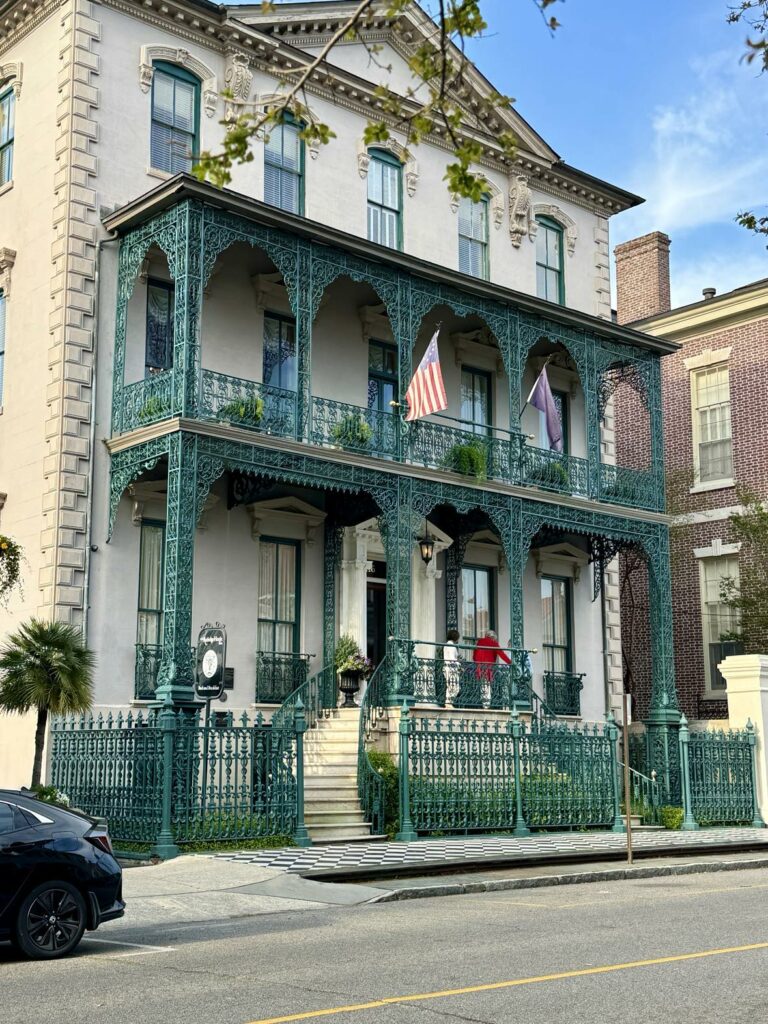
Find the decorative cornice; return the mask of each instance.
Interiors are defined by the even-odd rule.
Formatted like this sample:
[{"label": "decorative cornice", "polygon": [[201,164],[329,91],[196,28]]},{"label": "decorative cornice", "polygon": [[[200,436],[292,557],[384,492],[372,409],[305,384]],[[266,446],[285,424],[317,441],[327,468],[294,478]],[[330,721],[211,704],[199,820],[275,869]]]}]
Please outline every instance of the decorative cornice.
[{"label": "decorative cornice", "polygon": [[22,62],[9,62],[4,64],[0,64],[0,85],[5,85],[8,81],[12,82],[13,93],[17,99],[21,97],[21,92],[23,73],[23,66]]},{"label": "decorative cornice", "polygon": [[0,53],[4,52],[32,32],[60,6],[62,0],[27,0],[23,4],[19,3],[12,15],[10,10],[0,23]]},{"label": "decorative cornice", "polygon": [[11,289],[11,271],[14,265],[16,258],[16,251],[9,248],[0,248],[0,291],[2,291],[6,298],[9,297]]},{"label": "decorative cornice", "polygon": [[201,81],[203,107],[207,116],[213,117],[218,101],[218,86],[215,72],[187,49],[158,45],[143,45],[141,49],[139,69],[139,79],[141,90],[146,93],[150,90],[153,78],[155,61],[163,61],[180,66],[189,71]]}]

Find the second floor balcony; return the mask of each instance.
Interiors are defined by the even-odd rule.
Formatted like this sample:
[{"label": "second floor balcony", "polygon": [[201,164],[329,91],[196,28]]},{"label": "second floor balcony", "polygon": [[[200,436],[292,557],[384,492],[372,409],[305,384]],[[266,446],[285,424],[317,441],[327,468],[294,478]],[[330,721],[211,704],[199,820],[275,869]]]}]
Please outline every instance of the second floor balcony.
[{"label": "second floor balcony", "polygon": [[[204,272],[195,316],[190,293],[177,294],[178,254],[167,252],[151,231],[135,278],[123,267],[116,333],[112,434],[124,434],[180,416],[298,442],[315,449],[440,471],[470,483],[489,481],[659,512],[664,506],[658,356],[600,336],[608,324],[575,330],[553,319],[568,313],[542,309],[540,315],[471,294],[477,283],[468,281],[464,290],[439,287],[406,273],[293,239],[293,248],[305,246],[314,286],[305,295],[303,278],[292,278],[289,258],[271,244],[278,233],[258,234],[261,244],[239,238],[236,231],[225,246],[218,231],[215,251],[208,255],[203,238]],[[449,407],[439,414],[406,423],[408,383],[435,333]],[[542,414],[527,402],[533,383],[545,371],[561,424],[562,440],[553,446]],[[617,404],[626,402],[636,428],[632,438],[618,438],[613,426]],[[129,232],[120,245],[138,244]]]}]

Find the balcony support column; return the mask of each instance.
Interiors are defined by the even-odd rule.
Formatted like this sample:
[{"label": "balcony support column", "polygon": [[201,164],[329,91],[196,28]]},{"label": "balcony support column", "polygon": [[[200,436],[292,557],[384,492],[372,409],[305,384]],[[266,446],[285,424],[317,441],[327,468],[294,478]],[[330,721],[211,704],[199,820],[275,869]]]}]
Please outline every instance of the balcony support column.
[{"label": "balcony support column", "polygon": [[162,658],[158,675],[157,701],[165,705],[188,705],[195,701],[193,686],[194,672],[191,649],[193,570],[197,509],[198,438],[180,431],[169,436],[166,526],[164,561]]},{"label": "balcony support column", "polygon": [[459,583],[468,543],[470,539],[471,534],[462,534],[454,538],[453,544],[446,550],[446,565],[445,569],[446,587],[446,631],[453,629],[460,633]]},{"label": "balcony support column", "polygon": [[394,486],[377,500],[382,511],[379,521],[387,562],[386,603],[387,637],[395,639],[387,644],[390,655],[389,702],[402,704],[403,700],[409,701],[409,674],[403,658],[407,645],[398,641],[410,638],[411,620],[411,580],[415,539],[421,520],[413,511],[412,490],[412,480],[399,476]]},{"label": "balcony support column", "polygon": [[176,209],[177,222],[176,249],[173,263],[175,270],[173,379],[171,409],[173,415],[192,417],[197,415],[200,384],[200,328],[202,316],[203,286],[203,207],[197,203],[188,200]]}]

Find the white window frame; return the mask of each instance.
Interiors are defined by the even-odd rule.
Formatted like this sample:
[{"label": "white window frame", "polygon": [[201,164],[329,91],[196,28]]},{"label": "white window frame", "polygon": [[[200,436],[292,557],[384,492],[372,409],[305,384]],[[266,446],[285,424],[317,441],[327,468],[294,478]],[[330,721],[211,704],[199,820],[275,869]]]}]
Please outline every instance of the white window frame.
[{"label": "white window frame", "polygon": [[719,540],[715,540],[710,547],[694,549],[694,555],[698,561],[699,579],[699,606],[702,629],[702,646],[704,662],[704,699],[713,700],[726,699],[726,689],[713,688],[709,649],[712,638],[709,634],[709,623],[707,593],[707,568],[715,561],[729,560],[735,564],[735,572],[730,573],[736,580],[738,585],[740,568],[738,558],[740,544],[724,544]]},{"label": "white window frame", "polygon": [[[692,494],[734,487],[733,473],[729,476],[714,480],[701,481],[699,410],[697,399],[697,381],[699,372],[724,365],[728,373],[729,399],[730,405],[730,364],[731,346],[723,349],[714,350],[708,349],[696,356],[684,360],[684,364],[689,373],[693,462],[695,481],[690,490]],[[733,465],[733,430],[731,421],[731,456]]]}]

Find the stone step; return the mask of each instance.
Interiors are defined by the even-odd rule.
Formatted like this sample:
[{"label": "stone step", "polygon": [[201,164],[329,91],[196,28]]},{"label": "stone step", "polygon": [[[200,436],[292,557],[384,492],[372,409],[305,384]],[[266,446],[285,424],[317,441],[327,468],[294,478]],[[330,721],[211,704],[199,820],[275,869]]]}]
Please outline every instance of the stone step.
[{"label": "stone step", "polygon": [[336,838],[331,836],[327,836],[320,839],[313,838],[313,844],[318,846],[349,842],[357,843],[376,842],[385,842],[390,839],[386,834],[380,835],[369,834],[369,835],[341,837]]},{"label": "stone step", "polygon": [[313,794],[317,791],[307,791],[305,795],[305,814],[358,812],[360,807],[356,792],[344,796],[316,798]]},{"label": "stone step", "polygon": [[343,824],[312,824],[307,826],[309,834],[313,842],[340,841],[352,839],[362,839],[370,837],[370,823],[364,822],[363,823],[347,825]]},{"label": "stone step", "polygon": [[344,780],[340,780],[343,784],[338,786],[329,785],[328,780],[319,776],[305,777],[305,804],[333,803],[341,801],[356,804],[358,799],[358,791],[356,782],[347,784]]},{"label": "stone step", "polygon": [[322,775],[313,775],[307,776],[307,783],[306,788],[312,790],[327,789],[334,794],[353,790],[357,792],[357,773],[356,771],[344,776],[336,776],[330,781],[326,780]]},{"label": "stone step", "polygon": [[357,753],[331,751],[327,752],[315,751],[307,751],[305,754],[305,767],[346,766],[349,768],[356,768],[358,761]]},{"label": "stone step", "polygon": [[358,751],[358,736],[338,736],[334,733],[330,732],[308,736],[305,741],[305,749],[317,747],[342,748]]},{"label": "stone step", "polygon": [[340,764],[320,765],[305,764],[305,778],[316,777],[329,779],[342,778],[353,780],[355,785],[357,784],[357,764],[355,760],[354,765]]},{"label": "stone step", "polygon": [[318,719],[318,721],[326,722],[359,721],[360,713],[360,707],[346,709],[344,708],[339,708],[332,710],[330,716]]},{"label": "stone step", "polygon": [[317,811],[313,809],[305,808],[305,822],[308,827],[317,825],[321,826],[326,825],[335,825],[354,828],[360,825],[365,824],[362,810],[352,811]]}]

